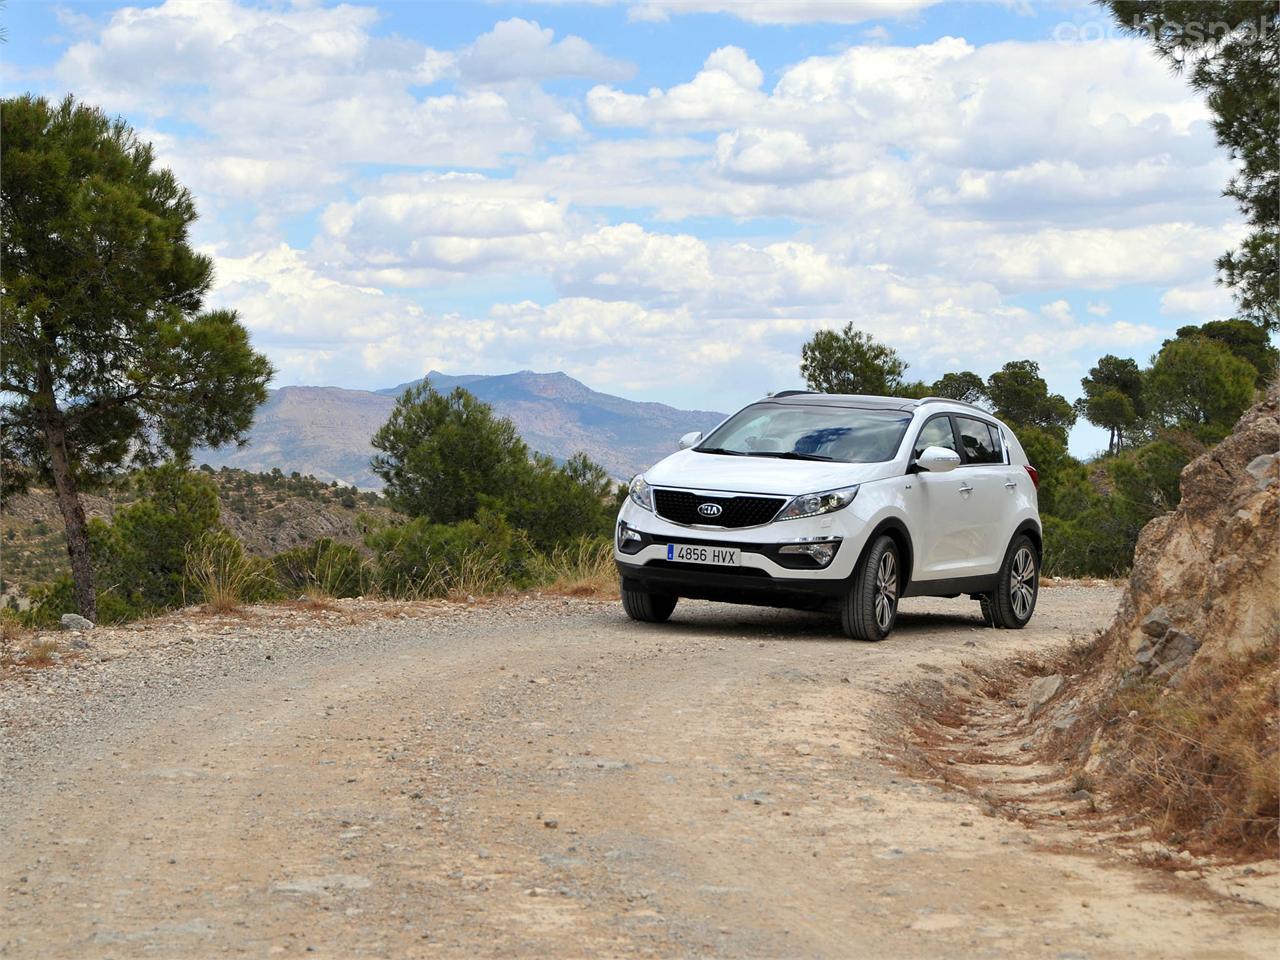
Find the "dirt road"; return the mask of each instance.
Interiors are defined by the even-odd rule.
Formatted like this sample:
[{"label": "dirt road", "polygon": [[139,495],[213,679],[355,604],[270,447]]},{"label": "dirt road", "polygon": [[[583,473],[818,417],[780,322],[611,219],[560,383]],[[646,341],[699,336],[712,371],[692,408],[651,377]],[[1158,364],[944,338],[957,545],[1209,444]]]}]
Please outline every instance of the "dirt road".
[{"label": "dirt road", "polygon": [[980,629],[975,603],[940,600],[908,601],[894,637],[878,646],[846,642],[828,618],[690,602],[662,628],[631,625],[613,604],[536,600],[311,630],[306,641],[207,656],[191,643],[182,670],[126,664],[76,694],[75,724],[40,720],[37,687],[26,691],[22,716],[8,715],[0,819],[0,954],[7,957],[416,956],[582,956],[1226,958],[1274,956],[1275,916],[1150,871],[1043,849],[1034,831],[982,813],[965,797],[917,784],[895,771],[878,743],[877,710],[901,683],[1086,632],[1109,616],[1117,595],[1109,587],[1045,589],[1032,628],[1017,634]]}]

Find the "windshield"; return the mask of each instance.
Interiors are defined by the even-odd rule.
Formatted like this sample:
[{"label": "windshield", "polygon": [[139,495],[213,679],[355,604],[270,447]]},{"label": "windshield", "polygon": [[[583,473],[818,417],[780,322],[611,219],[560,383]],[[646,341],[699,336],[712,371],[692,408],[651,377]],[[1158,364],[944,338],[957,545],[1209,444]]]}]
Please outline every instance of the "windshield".
[{"label": "windshield", "polygon": [[764,402],[747,407],[730,418],[694,449],[702,453],[861,463],[889,461],[894,457],[911,418],[911,414],[898,411]]}]

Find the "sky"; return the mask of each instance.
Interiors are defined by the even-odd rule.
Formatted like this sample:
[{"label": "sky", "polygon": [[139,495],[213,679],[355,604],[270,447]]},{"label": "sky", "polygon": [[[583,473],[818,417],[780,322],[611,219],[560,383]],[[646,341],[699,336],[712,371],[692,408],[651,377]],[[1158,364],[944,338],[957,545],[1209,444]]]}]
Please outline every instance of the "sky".
[{"label": "sky", "polygon": [[[360,2],[189,0],[131,4],[10,0],[0,15],[9,35],[0,69],[3,93],[72,94],[130,122],[193,193],[200,212],[191,240],[217,264],[209,305],[235,308],[278,372],[274,383],[388,387],[436,369],[455,374],[561,370],[606,393],[727,412],[769,391],[800,386],[799,348],[818,329],[851,323],[897,349],[917,379],[968,368],[985,376],[1010,359],[1035,359],[1053,389],[1074,400],[1082,374],[1105,352],[1147,360],[1178,326],[1231,316],[1231,296],[1214,282],[1214,260],[1244,233],[1234,204],[1221,196],[1232,163],[1214,142],[1203,100],[1094,6],[1074,1],[954,3],[911,0],[655,0],[536,3]],[[1105,446],[1105,433],[1081,423],[1070,442],[1080,456]]]}]

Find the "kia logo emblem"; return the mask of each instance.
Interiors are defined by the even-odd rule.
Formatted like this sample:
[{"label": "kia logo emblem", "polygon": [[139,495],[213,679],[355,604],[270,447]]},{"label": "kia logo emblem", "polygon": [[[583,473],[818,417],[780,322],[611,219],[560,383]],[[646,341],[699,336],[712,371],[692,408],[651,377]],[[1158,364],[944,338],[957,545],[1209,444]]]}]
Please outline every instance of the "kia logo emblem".
[{"label": "kia logo emblem", "polygon": [[721,505],[716,503],[708,502],[698,506],[697,511],[702,517],[713,518],[717,517],[721,514],[723,509]]}]

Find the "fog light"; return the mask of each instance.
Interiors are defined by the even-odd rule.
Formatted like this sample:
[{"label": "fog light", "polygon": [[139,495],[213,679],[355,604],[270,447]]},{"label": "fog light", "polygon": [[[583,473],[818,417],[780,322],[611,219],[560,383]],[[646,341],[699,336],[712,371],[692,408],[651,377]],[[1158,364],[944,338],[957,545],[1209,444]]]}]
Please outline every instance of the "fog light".
[{"label": "fog light", "polygon": [[620,550],[626,550],[629,545],[640,543],[642,539],[641,535],[636,531],[624,523],[619,523],[617,531],[617,544]]},{"label": "fog light", "polygon": [[839,541],[818,541],[787,544],[780,547],[779,554],[806,555],[820,566],[825,567],[831,562],[835,555],[839,545]]}]

